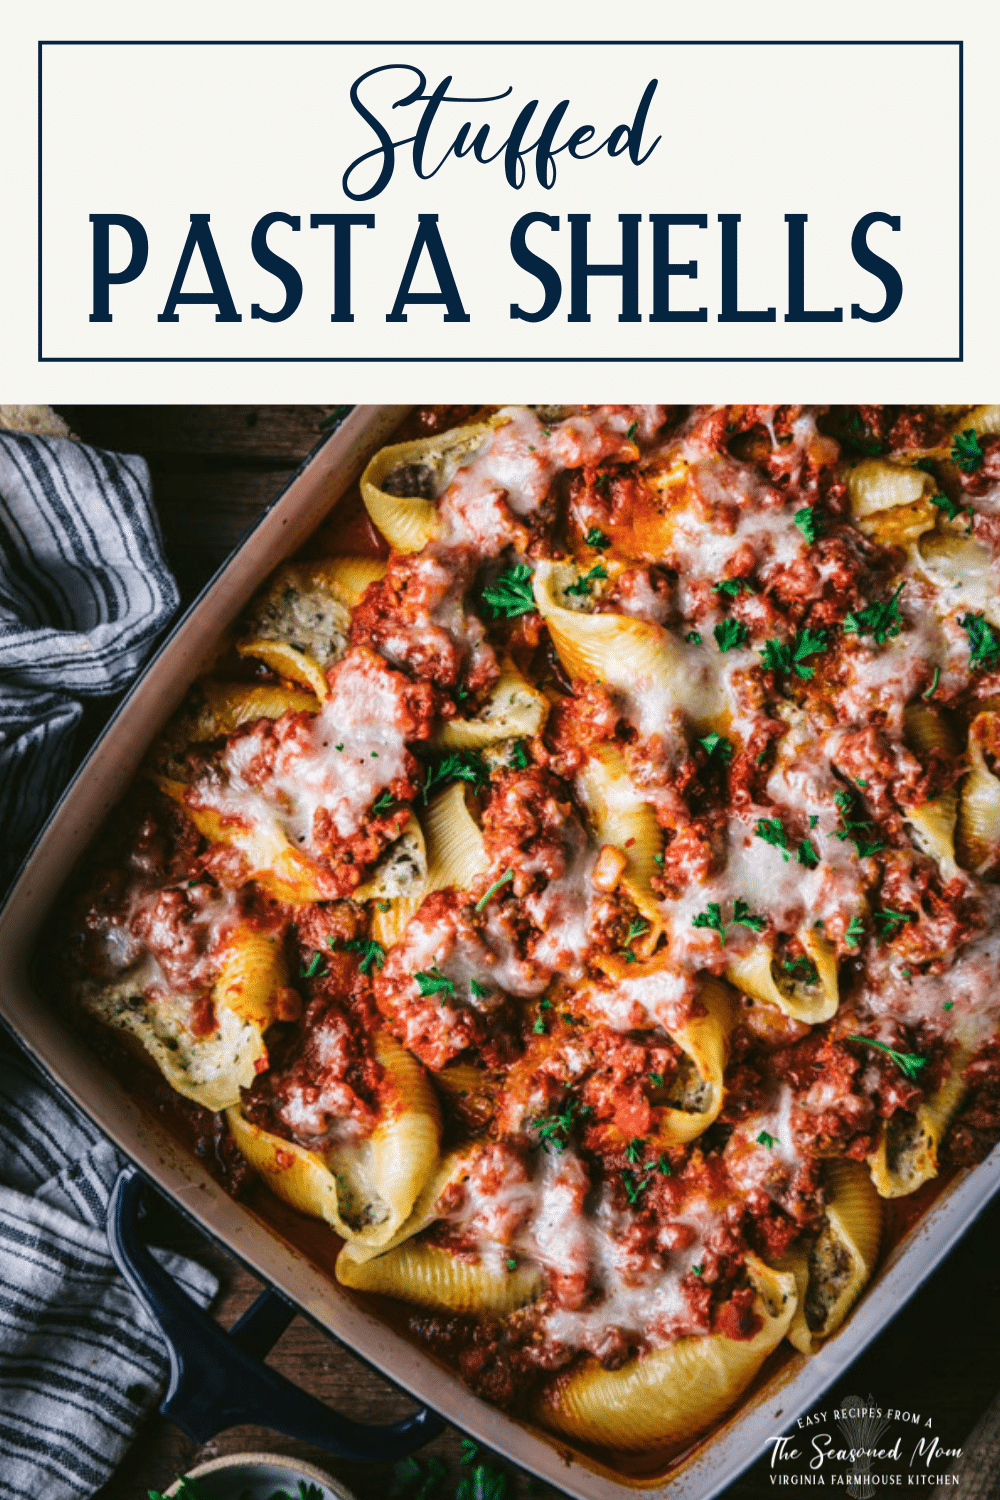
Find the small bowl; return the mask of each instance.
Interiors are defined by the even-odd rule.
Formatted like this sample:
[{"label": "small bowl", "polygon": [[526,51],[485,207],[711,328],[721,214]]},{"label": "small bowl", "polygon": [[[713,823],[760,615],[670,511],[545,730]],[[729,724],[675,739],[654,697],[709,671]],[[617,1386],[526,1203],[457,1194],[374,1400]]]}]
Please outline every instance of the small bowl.
[{"label": "small bowl", "polygon": [[[246,1490],[249,1500],[270,1500],[275,1491],[284,1488],[293,1500],[298,1500],[298,1481],[319,1485],[323,1500],[356,1500],[351,1492],[327,1474],[309,1463],[282,1455],[253,1452],[229,1455],[208,1461],[187,1472],[184,1477],[199,1480],[219,1476],[218,1482],[206,1487],[211,1500],[239,1500]],[[179,1478],[165,1493],[165,1500],[178,1494],[181,1482]]]}]

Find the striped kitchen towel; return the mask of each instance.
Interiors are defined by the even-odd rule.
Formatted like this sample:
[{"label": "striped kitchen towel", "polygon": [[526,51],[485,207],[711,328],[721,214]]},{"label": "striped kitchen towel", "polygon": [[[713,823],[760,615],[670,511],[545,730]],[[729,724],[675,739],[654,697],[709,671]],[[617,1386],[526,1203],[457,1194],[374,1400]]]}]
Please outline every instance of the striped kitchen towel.
[{"label": "striped kitchen towel", "polygon": [[[115,1269],[103,1234],[109,1192],[122,1162],[115,1151],[0,1034],[0,1495],[5,1500],[78,1500],[102,1487],[125,1452],[164,1385],[167,1351]],[[177,588],[164,560],[144,460],[101,452],[61,438],[0,431],[0,862],[0,894],[67,779],[85,698],[108,698],[128,685],[178,603]],[[214,1276],[184,1258],[156,1253],[202,1306],[217,1289]]]},{"label": "striped kitchen towel", "polygon": [[151,504],[149,470],[142,458],[111,454],[65,439],[0,431],[0,828],[0,893],[9,881],[72,766],[75,736],[83,711],[81,700],[111,696],[128,685],[179,602],[176,585],[164,559],[157,521]]},{"label": "striped kitchen towel", "polygon": [[[0,1039],[0,1493],[4,1500],[76,1500],[93,1495],[109,1478],[131,1444],[140,1423],[161,1394],[167,1371],[166,1351],[157,1333],[119,1276],[108,1250],[104,1226],[109,1195],[122,1162],[111,1144],[52,1089],[10,1043]],[[185,1257],[154,1250],[155,1255],[200,1306],[208,1305],[218,1288],[215,1276]]]}]

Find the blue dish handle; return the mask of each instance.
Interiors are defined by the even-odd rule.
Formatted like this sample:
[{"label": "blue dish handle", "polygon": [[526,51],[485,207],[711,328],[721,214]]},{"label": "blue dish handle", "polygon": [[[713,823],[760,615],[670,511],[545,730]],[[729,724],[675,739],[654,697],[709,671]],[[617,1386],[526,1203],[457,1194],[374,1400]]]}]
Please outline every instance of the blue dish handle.
[{"label": "blue dish handle", "polygon": [[387,1462],[407,1456],[444,1430],[443,1420],[426,1408],[397,1423],[384,1426],[356,1422],[332,1410],[263,1363],[263,1359],[294,1317],[296,1309],[273,1289],[266,1290],[228,1333],[186,1295],[142,1243],[137,1224],[145,1181],[131,1165],[120,1172],[108,1204],[107,1233],[110,1249],[119,1271],[160,1332],[169,1353],[170,1379],[160,1410],[196,1441],[204,1442],[232,1425],[257,1424],[303,1441],[341,1459],[356,1462]]}]

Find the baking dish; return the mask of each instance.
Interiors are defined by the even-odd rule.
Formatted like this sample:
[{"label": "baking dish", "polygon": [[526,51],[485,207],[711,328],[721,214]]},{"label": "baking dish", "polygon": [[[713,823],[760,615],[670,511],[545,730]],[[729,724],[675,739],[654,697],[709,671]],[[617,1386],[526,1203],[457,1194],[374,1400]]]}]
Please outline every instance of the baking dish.
[{"label": "baking dish", "polygon": [[338,1287],[317,1256],[283,1216],[284,1234],[228,1199],[194,1159],[134,1101],[38,997],[31,980],[30,955],[39,930],[63,880],[131,777],[149,741],[170,714],[222,630],[265,576],[301,543],[404,414],[403,407],[358,408],[339,431],[315,453],[167,642],[119,711],[61,803],[39,841],[0,919],[0,1005],[3,1015],[48,1070],[151,1178],[250,1267],[390,1377],[493,1448],[515,1455],[520,1463],[574,1495],[609,1500],[641,1485],[646,1491],[680,1500],[705,1500],[723,1488],[845,1368],[939,1260],[998,1186],[996,1156],[946,1188],[926,1218],[895,1248],[850,1322],[814,1357],[792,1356],[733,1416],[665,1475],[627,1478],[566,1451],[487,1406]]}]

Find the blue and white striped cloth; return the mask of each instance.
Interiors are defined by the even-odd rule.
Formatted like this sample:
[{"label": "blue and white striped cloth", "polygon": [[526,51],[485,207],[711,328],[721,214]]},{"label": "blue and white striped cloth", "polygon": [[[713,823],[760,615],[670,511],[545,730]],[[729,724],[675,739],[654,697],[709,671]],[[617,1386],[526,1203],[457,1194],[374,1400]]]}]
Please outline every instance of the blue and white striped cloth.
[{"label": "blue and white striped cloth", "polygon": [[82,715],[81,698],[107,697],[126,688],[178,604],[177,587],[164,559],[145,460],[108,453],[67,440],[0,431],[0,828],[0,891],[6,885],[64,781],[72,761],[76,728]]},{"label": "blue and white striped cloth", "polygon": [[[119,1277],[108,1251],[103,1229],[109,1193],[121,1163],[113,1147],[0,1034],[0,1494],[4,1500],[74,1500],[93,1495],[109,1478],[163,1388],[167,1357],[161,1340]],[[105,698],[126,688],[178,604],[177,589],[164,559],[144,460],[101,452],[67,440],[0,431],[0,848],[1,893],[67,778],[84,698]],[[200,1304],[207,1305],[216,1290],[216,1278],[190,1260],[155,1252]]]}]

